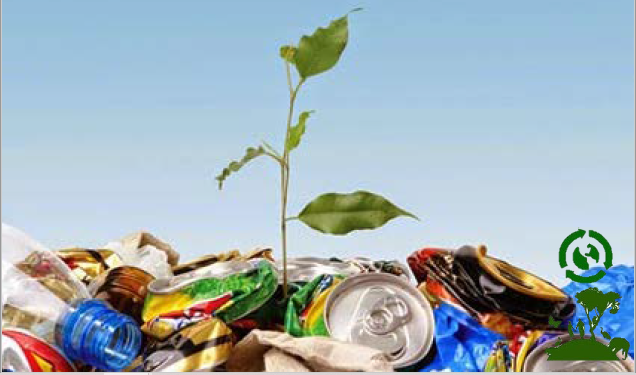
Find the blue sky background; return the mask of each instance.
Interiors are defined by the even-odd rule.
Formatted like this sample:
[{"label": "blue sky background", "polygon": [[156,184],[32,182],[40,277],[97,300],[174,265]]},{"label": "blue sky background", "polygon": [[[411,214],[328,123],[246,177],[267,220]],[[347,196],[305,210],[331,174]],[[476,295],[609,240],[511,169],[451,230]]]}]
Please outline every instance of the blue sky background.
[{"label": "blue sky background", "polygon": [[2,220],[21,228],[49,246],[97,246],[142,228],[173,244],[185,260],[205,254],[269,244],[279,248],[279,176],[275,165],[267,159],[259,160],[228,181],[225,191],[217,191],[214,176],[231,160],[262,139],[281,145],[289,95],[277,49],[360,5],[366,9],[350,17],[350,44],[336,69],[309,81],[298,100],[298,109],[316,109],[301,148],[294,153],[290,213],[296,213],[315,196],[328,191],[347,192],[362,189],[378,192],[422,218],[422,222],[399,218],[378,231],[335,237],[320,235],[298,223],[291,224],[289,242],[291,255],[352,256],[405,259],[412,251],[427,245],[449,247],[486,243],[490,253],[560,283],[565,279],[557,263],[558,248],[564,237],[578,228],[594,229],[604,234],[614,247],[615,263],[634,264],[634,97],[633,2],[627,0],[493,1],[157,1],[130,0],[92,1],[7,0],[3,6]]}]

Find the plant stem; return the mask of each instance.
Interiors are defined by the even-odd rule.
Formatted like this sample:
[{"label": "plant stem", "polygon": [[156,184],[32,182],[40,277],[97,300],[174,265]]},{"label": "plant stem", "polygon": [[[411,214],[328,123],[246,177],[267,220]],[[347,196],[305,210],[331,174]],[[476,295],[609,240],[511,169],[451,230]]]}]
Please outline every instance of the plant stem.
[{"label": "plant stem", "polygon": [[294,90],[293,86],[289,62],[286,62],[286,69],[288,86],[290,91],[290,101],[287,121],[283,160],[281,167],[281,234],[283,261],[283,294],[286,299],[288,292],[287,267],[287,207],[290,169],[289,150],[287,146],[292,125],[295,100],[298,92],[304,81],[302,78]]}]

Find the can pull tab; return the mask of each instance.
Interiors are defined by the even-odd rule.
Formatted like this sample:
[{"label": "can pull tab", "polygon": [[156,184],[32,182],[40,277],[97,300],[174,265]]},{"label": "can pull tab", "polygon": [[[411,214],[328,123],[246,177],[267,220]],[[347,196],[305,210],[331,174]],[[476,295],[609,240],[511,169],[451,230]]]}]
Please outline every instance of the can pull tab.
[{"label": "can pull tab", "polygon": [[406,303],[400,298],[396,296],[387,296],[377,301],[366,313],[363,320],[365,328],[371,333],[377,335],[385,335],[395,331],[399,327],[408,323],[411,319],[411,313]]}]

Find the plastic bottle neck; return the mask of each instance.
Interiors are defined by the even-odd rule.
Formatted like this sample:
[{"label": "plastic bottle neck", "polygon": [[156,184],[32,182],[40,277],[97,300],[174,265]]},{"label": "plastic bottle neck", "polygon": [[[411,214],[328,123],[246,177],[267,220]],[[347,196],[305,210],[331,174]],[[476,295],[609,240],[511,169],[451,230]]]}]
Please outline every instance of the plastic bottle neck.
[{"label": "plastic bottle neck", "polygon": [[133,319],[112,309],[108,304],[96,299],[78,300],[71,305],[59,322],[56,340],[58,344],[70,359],[79,361],[105,371],[121,371],[131,364],[139,352],[141,345],[142,336],[138,326]]}]

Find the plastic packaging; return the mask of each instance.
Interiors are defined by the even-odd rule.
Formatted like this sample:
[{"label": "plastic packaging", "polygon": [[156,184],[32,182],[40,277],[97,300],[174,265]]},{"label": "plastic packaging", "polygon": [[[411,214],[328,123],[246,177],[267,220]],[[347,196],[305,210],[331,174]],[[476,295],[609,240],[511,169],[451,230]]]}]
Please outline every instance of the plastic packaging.
[{"label": "plastic packaging", "polygon": [[[606,333],[613,337],[618,337],[625,338],[630,344],[629,355],[634,359],[634,266],[618,265],[606,270],[602,267],[595,267],[585,272],[582,276],[587,276],[596,274],[600,270],[605,270],[606,274],[602,279],[597,282],[584,284],[573,282],[567,285],[563,290],[570,295],[574,297],[576,293],[594,286],[604,293],[611,291],[618,293],[621,297],[619,300],[620,307],[616,314],[604,314],[601,320],[601,324]],[[586,311],[581,305],[577,304],[576,316],[573,320],[578,321],[580,319],[587,323]]]},{"label": "plastic packaging", "polygon": [[[23,340],[31,340],[31,336],[19,335],[18,333],[28,332],[37,339],[41,340],[43,345],[57,346],[68,359],[90,365],[106,371],[118,371],[129,365],[138,353],[141,345],[141,332],[133,319],[114,310],[103,301],[92,299],[84,285],[75,278],[68,267],[52,252],[16,229],[2,224],[2,324],[3,336],[10,336],[20,346],[26,347],[30,344]],[[13,366],[4,363],[5,359],[9,361],[15,357],[3,356],[3,368],[9,368]]]},{"label": "plastic packaging", "polygon": [[481,326],[477,321],[464,312],[446,303],[442,303],[434,312],[436,329],[435,336],[437,351],[437,355],[433,362],[426,366],[421,371],[447,370],[463,372],[473,372],[482,371],[489,357],[497,342],[504,339],[502,336]]}]

